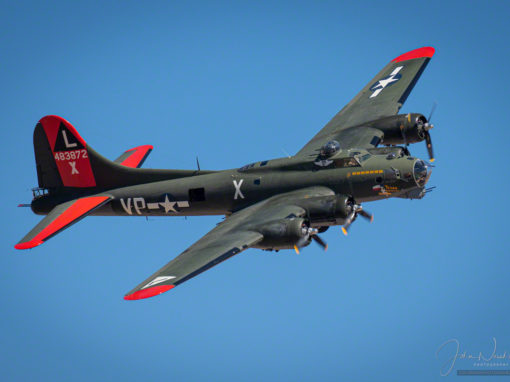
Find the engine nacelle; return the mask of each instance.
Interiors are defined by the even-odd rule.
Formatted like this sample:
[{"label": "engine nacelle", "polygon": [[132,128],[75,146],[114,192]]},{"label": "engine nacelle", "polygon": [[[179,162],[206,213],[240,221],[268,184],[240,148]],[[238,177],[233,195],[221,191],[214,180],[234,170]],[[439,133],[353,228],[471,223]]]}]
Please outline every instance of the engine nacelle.
[{"label": "engine nacelle", "polygon": [[366,125],[381,130],[384,134],[382,144],[389,145],[395,145],[416,143],[424,140],[426,136],[426,131],[429,126],[426,119],[422,114],[414,113],[408,113],[410,114],[395,115],[371,122]]},{"label": "engine nacelle", "polygon": [[268,224],[258,231],[264,236],[264,239],[256,245],[257,248],[268,249],[290,249],[295,247],[293,246],[302,247],[306,246],[310,243],[311,239],[309,223],[304,218],[292,218],[288,219],[281,219]]},{"label": "engine nacelle", "polygon": [[348,216],[352,214],[355,207],[355,203],[351,196],[337,194],[333,195],[315,197],[304,199],[298,205],[307,211],[306,218],[296,217],[276,220],[267,224],[262,228],[256,229],[265,237],[253,247],[270,250],[291,249],[295,247],[300,248],[309,245],[312,240],[312,236],[317,234],[320,228],[323,232],[328,226],[335,225],[344,224]]},{"label": "engine nacelle", "polygon": [[343,220],[352,212],[353,201],[352,198],[346,195],[336,194],[336,195],[316,197],[303,200],[300,204],[302,208],[306,209],[311,221],[313,227],[322,226],[320,223],[327,223],[326,225],[342,224]]},{"label": "engine nacelle", "polygon": [[351,197],[350,197],[346,195],[335,195],[335,204],[334,217],[338,220],[342,220],[346,218],[352,211],[353,206],[354,202]]},{"label": "engine nacelle", "polygon": [[339,194],[334,195],[321,196],[304,199],[299,202],[299,206],[306,210],[308,220],[305,221],[305,224],[309,224],[312,228],[318,228],[336,225],[344,224],[345,220],[352,211],[354,204],[354,200],[350,196]]}]

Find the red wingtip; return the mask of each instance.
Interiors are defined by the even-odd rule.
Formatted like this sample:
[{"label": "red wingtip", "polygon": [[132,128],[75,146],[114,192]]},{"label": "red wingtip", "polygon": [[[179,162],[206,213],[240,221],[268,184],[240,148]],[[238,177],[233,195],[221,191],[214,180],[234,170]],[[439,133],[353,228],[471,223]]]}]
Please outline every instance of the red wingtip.
[{"label": "red wingtip", "polygon": [[435,54],[435,49],[432,47],[421,47],[423,48],[416,49],[403,54],[399,56],[392,60],[394,62],[399,62],[418,58],[427,57],[431,57]]},{"label": "red wingtip", "polygon": [[21,243],[19,243],[15,245],[15,249],[21,250],[24,249],[29,249],[37,246],[43,244],[43,241],[38,241],[32,240],[32,241]]},{"label": "red wingtip", "polygon": [[165,292],[175,287],[174,285],[163,285],[159,286],[156,286],[145,289],[140,290],[124,297],[125,300],[136,300],[143,299],[155,296]]}]

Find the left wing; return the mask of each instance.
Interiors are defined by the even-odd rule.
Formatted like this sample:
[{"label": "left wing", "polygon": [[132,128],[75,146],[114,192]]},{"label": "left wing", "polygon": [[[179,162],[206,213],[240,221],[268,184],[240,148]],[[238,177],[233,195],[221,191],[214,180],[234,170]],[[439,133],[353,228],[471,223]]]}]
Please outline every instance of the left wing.
[{"label": "left wing", "polygon": [[423,47],[401,55],[391,61],[339,112],[298,152],[295,156],[317,155],[324,144],[330,140],[338,140],[342,149],[355,147],[368,148],[377,146],[383,134],[380,130],[365,126],[362,124],[381,118],[397,114],[420,77],[435,51],[433,47]]},{"label": "left wing", "polygon": [[260,242],[264,237],[259,231],[269,222],[280,219],[284,219],[290,216],[301,217],[306,215],[306,210],[296,204],[301,200],[317,196],[334,195],[333,191],[324,187],[312,187],[275,196],[239,211],[227,218],[194,244],[158,271],[141,283],[127,294],[123,299],[130,300],[136,300],[151,297],[167,291],[207,270],[225,260]]}]

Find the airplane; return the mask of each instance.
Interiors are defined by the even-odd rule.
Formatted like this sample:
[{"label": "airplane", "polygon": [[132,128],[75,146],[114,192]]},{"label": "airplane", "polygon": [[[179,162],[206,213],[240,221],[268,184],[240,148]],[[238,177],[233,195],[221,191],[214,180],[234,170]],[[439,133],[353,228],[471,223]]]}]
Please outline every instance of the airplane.
[{"label": "airplane", "polygon": [[403,54],[392,60],[294,156],[260,161],[237,168],[219,171],[203,170],[145,169],[140,168],[152,149],[151,145],[139,146],[126,151],[113,162],[92,150],[73,125],[63,118],[53,115],[43,117],[34,129],[34,147],[39,188],[33,188],[33,200],[29,205],[35,214],[46,215],[34,228],[15,245],[15,249],[28,249],[38,246],[88,215],[111,216],[181,216],[225,215],[225,219],[199,240],[124,296],[125,300],[136,300],[156,296],[177,286],[248,248],[271,250],[293,249],[297,252],[314,241],[326,250],[328,244],[318,235],[332,226],[340,225],[344,235],[359,215],[371,221],[374,217],[362,207],[362,203],[390,198],[421,199],[429,191],[425,187],[431,175],[431,166],[427,161],[411,156],[408,144],[425,141],[430,161],[434,160],[430,131],[433,126],[422,113],[397,114],[435,52],[433,47],[423,47]]}]

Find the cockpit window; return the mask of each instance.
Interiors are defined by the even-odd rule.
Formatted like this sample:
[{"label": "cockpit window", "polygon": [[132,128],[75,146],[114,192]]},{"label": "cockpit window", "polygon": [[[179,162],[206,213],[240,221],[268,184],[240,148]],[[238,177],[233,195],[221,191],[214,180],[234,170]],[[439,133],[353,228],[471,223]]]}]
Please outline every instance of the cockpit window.
[{"label": "cockpit window", "polygon": [[370,154],[366,154],[364,155],[359,158],[360,160],[360,162],[364,162],[365,161],[372,156]]},{"label": "cockpit window", "polygon": [[392,147],[383,147],[371,148],[367,149],[368,152],[373,155],[383,155],[387,157],[391,154],[393,158],[398,158],[402,157],[405,153],[404,148],[402,147],[390,146]]},{"label": "cockpit window", "polygon": [[336,167],[360,167],[360,164],[356,158],[352,157],[347,157],[349,158],[343,158],[335,160],[335,163]]},{"label": "cockpit window", "polygon": [[251,164],[246,165],[240,168],[239,169],[238,171],[242,172],[254,167],[255,165],[255,163],[251,163]]}]

